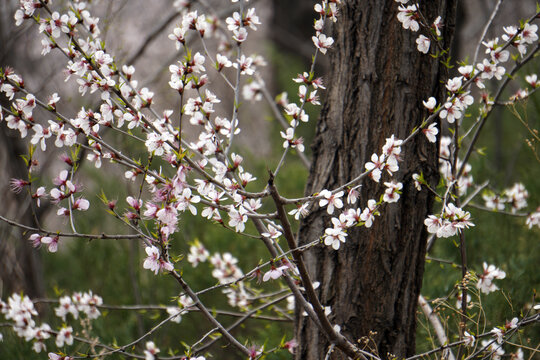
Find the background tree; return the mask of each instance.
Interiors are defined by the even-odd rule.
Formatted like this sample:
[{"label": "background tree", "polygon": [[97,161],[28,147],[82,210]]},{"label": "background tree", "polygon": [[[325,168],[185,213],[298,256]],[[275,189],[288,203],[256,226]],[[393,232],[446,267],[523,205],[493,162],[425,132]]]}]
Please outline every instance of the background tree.
[{"label": "background tree", "polygon": [[[18,241],[24,235],[21,229],[14,228],[5,223],[0,223],[0,270],[0,295],[23,291],[34,297],[39,297],[44,295],[42,266],[40,255],[34,251],[31,245],[26,242]],[[12,218],[16,218],[26,225],[35,225],[34,218],[30,207],[20,206],[15,195],[10,191],[9,186],[10,179],[24,177],[27,172],[24,162],[13,159],[13,154],[24,154],[26,145],[18,136],[14,136],[5,126],[0,126],[0,182],[0,196],[3,205],[0,214]],[[15,43],[28,41],[29,34],[14,27],[12,16],[15,10],[15,4],[9,1],[0,3],[0,64],[13,64],[17,58],[26,58],[24,62],[19,63],[20,68],[27,70],[36,64],[32,62],[27,49],[16,48]],[[4,97],[0,97],[0,106],[9,107],[9,103]],[[39,217],[47,211],[45,207],[35,216]]]}]

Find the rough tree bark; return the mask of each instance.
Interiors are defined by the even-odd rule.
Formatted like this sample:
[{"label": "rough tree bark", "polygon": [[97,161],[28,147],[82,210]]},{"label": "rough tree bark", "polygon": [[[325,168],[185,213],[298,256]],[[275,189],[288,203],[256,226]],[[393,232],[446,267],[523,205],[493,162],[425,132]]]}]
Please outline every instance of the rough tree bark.
[{"label": "rough tree bark", "polygon": [[[331,189],[350,180],[362,172],[372,153],[380,154],[386,138],[394,134],[401,139],[407,137],[426,115],[421,102],[430,96],[443,94],[448,70],[436,60],[417,51],[415,41],[418,35],[402,28],[396,17],[398,4],[393,0],[348,0],[343,2],[338,22],[334,26],[334,48],[331,54],[331,73],[325,78],[328,85],[327,100],[318,123],[316,138],[313,145],[314,157],[305,194],[312,194],[325,188]],[[421,288],[427,235],[423,223],[430,211],[434,197],[427,191],[417,192],[411,178],[412,174],[422,172],[430,186],[436,186],[438,179],[438,145],[429,143],[424,136],[418,136],[403,148],[399,171],[392,178],[403,183],[403,194],[397,204],[386,204],[371,229],[360,227],[349,231],[347,241],[338,252],[325,246],[304,254],[313,280],[322,283],[318,289],[322,304],[332,308],[331,322],[341,326],[341,332],[367,350],[376,351],[384,359],[392,354],[400,358],[414,354],[417,300]],[[297,314],[296,333],[299,344],[296,359],[324,359],[330,346],[326,338],[310,320]],[[439,15],[444,19],[443,47],[449,49],[453,34],[457,0],[430,0],[420,2],[420,10],[432,21]],[[299,233],[299,243],[304,244],[320,237],[326,227],[331,227],[326,210],[315,208],[302,223]],[[384,185],[366,179],[363,184],[358,206],[365,207],[368,199],[379,197],[384,190]],[[331,359],[347,358],[336,349]]]}]

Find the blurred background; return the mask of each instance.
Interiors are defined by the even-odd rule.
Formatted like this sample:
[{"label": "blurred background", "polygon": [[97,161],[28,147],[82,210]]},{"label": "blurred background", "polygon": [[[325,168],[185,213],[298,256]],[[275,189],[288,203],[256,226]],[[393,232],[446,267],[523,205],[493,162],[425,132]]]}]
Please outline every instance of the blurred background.
[{"label": "blurred background", "polygon": [[[91,289],[110,305],[143,304],[175,305],[171,301],[180,291],[176,283],[165,276],[157,276],[143,269],[144,248],[138,242],[128,241],[67,239],[61,242],[58,253],[32,248],[27,233],[0,221],[0,298],[4,300],[14,292],[22,292],[34,298],[53,298]],[[178,108],[178,95],[168,87],[169,75],[168,66],[182,57],[168,36],[181,19],[169,0],[95,0],[90,2],[93,15],[99,16],[103,39],[118,63],[136,66],[134,78],[155,92],[155,108],[159,111]],[[467,232],[469,267],[481,273],[483,261],[501,267],[508,276],[497,283],[504,290],[482,297],[483,311],[473,310],[478,321],[478,329],[489,329],[515,316],[532,304],[535,290],[540,286],[540,254],[539,229],[526,229],[524,218],[494,214],[470,208],[476,226]],[[531,136],[521,120],[534,129],[539,129],[540,99],[535,95],[510,109],[497,109],[482,134],[478,152],[471,157],[472,174],[477,184],[489,180],[489,188],[499,192],[521,181],[529,192],[529,212],[540,204],[540,168],[538,143],[527,144]],[[309,68],[312,52],[313,1],[250,0],[263,24],[247,38],[246,52],[261,54],[268,64],[261,71],[273,97],[286,90],[291,100],[296,100],[297,85],[290,80]],[[26,87],[43,99],[57,91],[61,99],[59,111],[73,117],[80,107],[93,108],[100,102],[96,96],[79,97],[74,81],[64,82],[65,58],[56,51],[43,58],[37,28],[26,23],[15,28],[13,17],[18,0],[2,0],[0,4],[0,67],[11,66],[24,77]],[[240,114],[242,133],[238,138],[237,149],[244,157],[244,163],[258,179],[255,186],[263,186],[268,168],[273,168],[281,155],[280,127],[267,104],[244,101]],[[236,234],[186,212],[182,217],[172,246],[176,254],[188,254],[190,243],[198,239],[212,252],[229,252],[238,258],[240,267],[246,272],[269,257],[256,239],[239,238]],[[124,208],[126,196],[138,192],[138,185],[125,179],[122,169],[105,162],[99,171],[83,160],[84,193],[93,206],[77,224],[80,233],[122,233],[125,229],[112,217],[105,216],[97,195],[102,190]],[[0,215],[30,226],[35,222],[28,197],[9,191],[10,178],[27,178],[27,170],[20,156],[28,152],[27,141],[20,140],[19,133],[1,125],[0,133]],[[423,290],[425,298],[447,300],[438,310],[449,327],[456,328],[455,305],[456,298],[455,285],[460,281],[459,251],[452,239],[439,239],[429,256],[443,261],[427,261]],[[140,311],[104,310],[104,316],[92,323],[91,332],[105,343],[126,344],[141,335],[166,315],[163,311]],[[471,61],[480,36],[497,2],[493,0],[461,1],[453,57],[457,61]],[[187,314],[179,324],[169,323],[154,335],[164,354],[167,348],[182,349],[181,341],[190,344],[210,329],[207,323],[196,314]],[[249,320],[233,333],[241,339],[248,334],[258,346],[274,347],[293,336],[291,322]],[[503,1],[486,40],[502,35],[502,26],[515,25],[536,11],[535,0]],[[277,184],[285,197],[302,195],[308,171],[294,154],[290,154]],[[16,337],[6,328],[0,328],[5,340],[0,345],[0,359],[23,359],[46,358],[31,351],[31,345]],[[61,152],[49,145],[50,151],[38,154],[39,165],[35,174],[40,184],[50,187],[51,181],[62,167]],[[196,270],[185,271],[184,276],[196,291],[216,284],[208,264],[201,264]],[[55,205],[45,201],[34,215],[49,229],[60,229],[67,225],[57,220]],[[211,79],[213,90],[222,101],[219,107],[226,115],[232,108],[232,96],[221,79]],[[419,312],[418,351],[431,349],[433,335]],[[319,107],[307,107],[311,122],[302,128],[308,158]],[[222,21],[234,11],[232,3],[214,0],[203,2],[213,8]],[[37,304],[42,318],[53,327],[62,325],[49,304]],[[215,309],[232,310],[223,296],[210,293],[201,299]],[[217,358],[231,358],[222,341],[209,350]],[[529,346],[537,346],[540,334],[538,328],[527,331]],[[321,57],[315,73],[323,76],[328,67],[328,59]],[[527,65],[520,73],[524,75],[538,71],[538,62]],[[123,148],[135,154],[145,151],[126,141]],[[285,349],[268,357],[272,359],[291,358]],[[219,316],[223,324],[231,324],[235,317]],[[66,1],[56,0],[53,7],[67,7]],[[508,97],[520,87],[514,84],[508,88]],[[193,1],[192,9],[202,9],[197,1]],[[2,106],[9,106],[7,100],[0,95]],[[188,46],[198,49],[200,45],[195,41]],[[278,285],[271,284],[266,288],[278,290]],[[484,55],[481,47],[478,60]],[[474,117],[464,120],[472,123]]]}]

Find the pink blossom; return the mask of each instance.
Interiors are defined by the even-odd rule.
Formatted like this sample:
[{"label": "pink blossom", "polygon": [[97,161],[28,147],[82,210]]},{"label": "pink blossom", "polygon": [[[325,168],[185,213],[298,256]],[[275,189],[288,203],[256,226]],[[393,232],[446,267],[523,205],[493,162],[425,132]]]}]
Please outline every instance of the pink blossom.
[{"label": "pink blossom", "polygon": [[482,63],[477,64],[477,68],[482,72],[481,77],[483,79],[492,79],[494,76],[497,80],[501,80],[503,75],[505,74],[505,68],[492,63],[486,59],[484,59]]},{"label": "pink blossom", "polygon": [[77,300],[78,304],[78,310],[86,314],[89,319],[97,319],[101,314],[98,308],[100,306],[104,303],[101,297],[97,295],[92,293],[92,291],[83,293]]},{"label": "pink blossom", "polygon": [[31,140],[31,143],[35,145],[39,143],[42,151],[46,151],[46,144],[45,140],[51,137],[52,133],[49,128],[43,128],[41,125],[37,124],[32,127],[35,133]]},{"label": "pink blossom", "polygon": [[350,204],[355,204],[357,201],[359,194],[358,187],[355,188],[349,189],[348,190],[347,199],[347,203]]},{"label": "pink blossom", "polygon": [[532,44],[538,40],[538,36],[536,33],[539,27],[535,24],[531,25],[530,23],[526,23],[523,27],[521,34],[522,41],[529,44]]},{"label": "pink blossom", "polygon": [[309,213],[308,206],[309,208],[309,203],[305,203],[301,204],[298,204],[296,209],[291,210],[288,214],[291,215],[293,215],[296,220],[299,220],[301,216],[302,217],[306,217]]},{"label": "pink blossom", "polygon": [[242,55],[234,64],[233,62],[233,66],[235,69],[239,69],[241,74],[246,75],[253,75],[254,73],[254,68],[252,67],[253,61],[254,60],[250,57],[246,57],[245,55]]},{"label": "pink blossom", "polygon": [[414,181],[415,188],[419,191],[423,190],[422,189],[422,176],[416,173],[415,172],[412,176],[412,178]]},{"label": "pink blossom", "polygon": [[428,126],[428,127],[423,129],[422,131],[428,140],[430,142],[435,143],[437,139],[436,135],[438,134],[437,124],[435,123],[433,123]]},{"label": "pink blossom", "polygon": [[40,240],[42,244],[48,245],[48,251],[52,253],[58,252],[57,251],[58,247],[59,237],[57,236],[53,237],[45,236],[47,237],[42,237]]},{"label": "pink blossom", "polygon": [[146,348],[146,350],[144,350],[145,358],[145,360],[153,360],[155,359],[155,355],[160,352],[159,348],[157,348],[153,341],[148,341],[145,346]]},{"label": "pink blossom", "polygon": [[491,210],[500,211],[504,210],[505,206],[505,199],[500,197],[500,196],[493,194],[483,194],[482,197],[483,198],[485,202],[485,206]]},{"label": "pink blossom", "polygon": [[473,335],[472,335],[466,331],[464,333],[464,344],[469,347],[472,347],[474,344],[475,340],[475,336]]},{"label": "pink blossom", "polygon": [[343,206],[343,202],[341,198],[345,192],[341,191],[333,193],[325,189],[320,192],[319,195],[324,197],[319,201],[319,206],[322,207],[327,206],[327,210],[328,214],[333,214],[334,208],[341,209]]},{"label": "pink blossom", "polygon": [[275,280],[282,276],[283,275],[283,271],[288,269],[288,266],[283,265],[276,268],[272,263],[270,270],[264,274],[262,281],[265,282],[271,279]]},{"label": "pink blossom", "polygon": [[445,102],[443,110],[439,113],[439,117],[442,119],[446,119],[449,123],[454,123],[456,119],[458,119],[462,118],[462,114],[461,109],[457,102]]},{"label": "pink blossom", "polygon": [[289,103],[285,108],[285,113],[290,116],[294,118],[293,119],[302,121],[303,122],[308,122],[309,118],[309,117],[305,112],[304,110],[294,103]]},{"label": "pink blossom", "polygon": [[383,200],[384,201],[388,203],[393,203],[398,201],[400,197],[400,191],[403,187],[402,183],[393,181],[391,182],[385,182],[384,184],[387,188],[384,193]]},{"label": "pink blossom", "polygon": [[427,54],[429,51],[430,45],[430,41],[426,36],[422,35],[420,35],[416,40],[417,47],[418,51],[423,52],[421,53]]},{"label": "pink blossom", "polygon": [[175,27],[172,34],[169,34],[168,38],[174,41],[176,46],[176,50],[180,50],[180,48],[185,42],[186,29],[183,27]]},{"label": "pink blossom", "polygon": [[462,78],[461,76],[459,77],[455,77],[451,79],[448,80],[447,83],[446,87],[450,92],[455,93],[461,88],[462,84]]},{"label": "pink blossom", "polygon": [[337,250],[340,248],[340,244],[346,242],[346,238],[347,234],[343,229],[335,228],[329,228],[325,229],[324,241],[325,245],[330,246],[335,250]]},{"label": "pink blossom", "polygon": [[41,242],[42,236],[36,233],[35,233],[31,235],[30,235],[29,239],[32,244],[33,247],[36,248],[40,247],[41,246]]},{"label": "pink blossom", "polygon": [[77,319],[79,313],[77,308],[69,296],[64,296],[59,299],[59,305],[56,309],[55,307],[55,312],[56,316],[60,317],[64,322],[68,313],[71,313],[75,319]]},{"label": "pink blossom", "polygon": [[222,255],[216,252],[210,259],[211,264],[214,266],[214,270],[212,272],[212,276],[220,281],[220,283],[225,283],[235,281],[244,275],[238,266],[237,267],[238,260],[229,253],[225,253]]},{"label": "pink blossom", "polygon": [[243,22],[244,26],[248,26],[253,30],[257,30],[257,25],[259,25],[262,23],[259,21],[259,17],[255,14],[255,8],[249,8],[244,16]]},{"label": "pink blossom", "polygon": [[263,96],[263,95],[261,90],[263,85],[257,81],[253,81],[243,86],[242,93],[242,94],[245,100],[251,101],[253,102],[262,100]]},{"label": "pink blossom", "polygon": [[89,201],[85,199],[81,198],[77,198],[79,199],[76,199],[72,206],[72,209],[81,211],[85,211],[88,210],[89,206]]},{"label": "pink blossom", "polygon": [[430,215],[424,220],[424,224],[427,226],[427,230],[429,233],[436,234],[443,225],[443,223],[442,219],[434,215]]},{"label": "pink blossom", "polygon": [[317,95],[317,90],[313,91],[308,95],[307,94],[307,88],[304,84],[299,87],[299,97],[302,102],[311,103],[314,105],[320,105],[320,102]]},{"label": "pink blossom", "polygon": [[492,58],[493,63],[500,63],[508,61],[510,55],[509,51],[506,50],[502,50],[502,48],[498,48],[490,52],[491,60]]},{"label": "pink blossom", "polygon": [[295,350],[298,345],[297,341],[294,339],[288,341],[282,346],[286,349],[292,354],[294,354]]},{"label": "pink blossom", "polygon": [[511,188],[505,190],[504,193],[508,202],[511,204],[511,211],[514,213],[519,210],[525,208],[527,205],[527,199],[529,195],[523,184],[519,183],[515,183]]},{"label": "pink blossom", "polygon": [[209,253],[207,249],[198,241],[196,241],[195,244],[190,247],[190,254],[188,254],[187,259],[192,265],[193,267],[197,267],[198,264],[207,260],[209,256]]},{"label": "pink blossom", "polygon": [[385,157],[390,159],[392,158],[397,161],[401,152],[401,146],[403,142],[403,141],[399,139],[395,139],[394,135],[391,135],[391,137],[386,139],[385,143],[382,148],[382,152],[385,156]]},{"label": "pink blossom", "polygon": [[440,30],[443,25],[441,16],[438,16],[433,23],[431,27],[431,28],[435,30],[437,36],[440,37],[442,35]]},{"label": "pink blossom", "polygon": [[127,203],[134,209],[137,211],[139,211],[142,206],[142,200],[138,199],[133,198],[135,197],[129,196],[126,199]]},{"label": "pink blossom", "polygon": [[432,113],[437,103],[435,98],[434,97],[430,97],[427,101],[423,101],[423,105]]},{"label": "pink blossom", "polygon": [[486,294],[498,290],[498,288],[493,282],[493,280],[498,279],[503,279],[506,277],[506,273],[493,265],[489,265],[484,262],[483,265],[483,273],[478,276],[477,288],[482,292]]},{"label": "pink blossom", "polygon": [[227,17],[225,21],[227,25],[228,30],[231,31],[232,31],[236,30],[242,26],[242,20],[241,16],[238,12],[234,12],[232,16],[233,17]]},{"label": "pink blossom", "polygon": [[458,69],[459,73],[466,79],[470,79],[474,70],[473,66],[471,65],[466,65],[464,66],[460,66]]},{"label": "pink blossom", "polygon": [[375,153],[371,155],[371,162],[366,162],[365,167],[366,171],[371,171],[369,175],[375,182],[379,182],[381,177],[381,170],[384,169],[384,163],[385,157],[383,153],[380,157]]},{"label": "pink blossom", "polygon": [[536,226],[540,228],[540,207],[538,208],[537,208],[535,212],[531,213],[528,217],[527,216],[526,223],[530,230],[533,226]]},{"label": "pink blossom", "polygon": [[178,212],[176,207],[171,205],[166,205],[161,209],[156,212],[155,216],[161,223],[165,225],[161,230],[164,235],[170,235],[176,231],[176,227],[178,220]]},{"label": "pink blossom", "polygon": [[294,138],[294,128],[288,128],[285,133],[281,131],[280,132],[281,137],[285,139],[283,143],[283,147],[285,148],[292,147],[290,148],[295,148],[299,151],[302,152],[304,151],[303,138]]},{"label": "pink blossom", "polygon": [[233,39],[239,43],[240,43],[244,42],[247,38],[248,34],[246,29],[243,27],[241,27],[241,28],[233,30]]},{"label": "pink blossom", "polygon": [[0,92],[3,92],[9,100],[12,100],[14,96],[15,92],[19,91],[13,86],[7,83],[3,83],[0,87]]},{"label": "pink blossom", "polygon": [[328,37],[324,34],[319,34],[318,36],[314,36],[313,35],[312,40],[315,45],[320,51],[321,53],[326,54],[328,48],[330,48],[334,42],[334,40],[332,37]]},{"label": "pink blossom", "polygon": [[348,209],[345,213],[340,215],[340,220],[343,214],[347,222],[347,227],[348,227],[352,226],[360,222],[361,218],[362,209],[359,208],[355,209]]},{"label": "pink blossom", "polygon": [[171,263],[164,260],[160,257],[160,252],[158,248],[154,246],[148,246],[144,249],[148,255],[143,264],[143,268],[148,269],[152,271],[156,274],[160,271],[172,271],[175,269]]},{"label": "pink blossom", "polygon": [[419,30],[419,24],[417,21],[419,18],[417,11],[416,5],[412,5],[405,7],[401,4],[398,8],[399,12],[396,18],[401,22],[404,29],[409,29],[415,32]]},{"label": "pink blossom", "polygon": [[217,54],[216,57],[216,66],[218,70],[219,71],[220,71],[224,68],[227,68],[232,66],[232,62],[224,55],[220,54]]},{"label": "pink blossom", "polygon": [[245,223],[246,223],[248,219],[247,215],[245,215],[245,209],[244,211],[241,207],[239,211],[233,208],[232,207],[228,214],[230,219],[229,222],[229,226],[234,227],[236,232],[243,232],[245,228]]},{"label": "pink blossom", "polygon": [[48,354],[49,360],[72,360],[72,358],[68,356],[61,356],[57,354],[51,352],[49,353]]},{"label": "pink blossom", "polygon": [[268,232],[262,233],[261,235],[268,238],[275,239],[279,238],[282,234],[282,233],[275,225],[270,224],[267,226]]},{"label": "pink blossom", "polygon": [[491,359],[496,360],[500,360],[505,353],[505,352],[501,345],[492,340],[482,340],[481,345],[482,348],[485,348],[485,350],[489,355]]},{"label": "pink blossom", "polygon": [[58,333],[55,341],[57,346],[59,347],[63,347],[65,343],[67,345],[72,345],[73,343],[73,330],[71,326],[67,327],[63,327]]},{"label": "pink blossom", "polygon": [[29,184],[31,183],[27,181],[22,179],[17,179],[13,178],[10,182],[10,190],[17,194],[21,192],[25,186],[31,185]]},{"label": "pink blossom", "polygon": [[154,246],[146,246],[145,250],[147,254],[148,255],[143,264],[143,268],[153,271],[156,275],[160,269],[160,265],[159,261],[160,253],[158,248]]},{"label": "pink blossom", "polygon": [[503,339],[504,333],[501,329],[497,328],[493,328],[491,331],[492,334],[498,344],[502,344],[503,343]]}]

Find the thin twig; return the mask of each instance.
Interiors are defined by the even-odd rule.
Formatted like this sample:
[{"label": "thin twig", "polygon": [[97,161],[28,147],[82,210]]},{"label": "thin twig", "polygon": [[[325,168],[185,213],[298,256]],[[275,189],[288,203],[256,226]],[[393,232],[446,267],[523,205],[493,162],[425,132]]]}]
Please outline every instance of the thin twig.
[{"label": "thin twig", "polygon": [[473,59],[472,64],[476,64],[477,59],[479,50],[484,40],[486,35],[494,20],[499,10],[500,6],[504,0],[498,0],[497,4],[495,6],[494,10],[493,10],[489,19],[484,28],[481,36],[476,47]]}]

